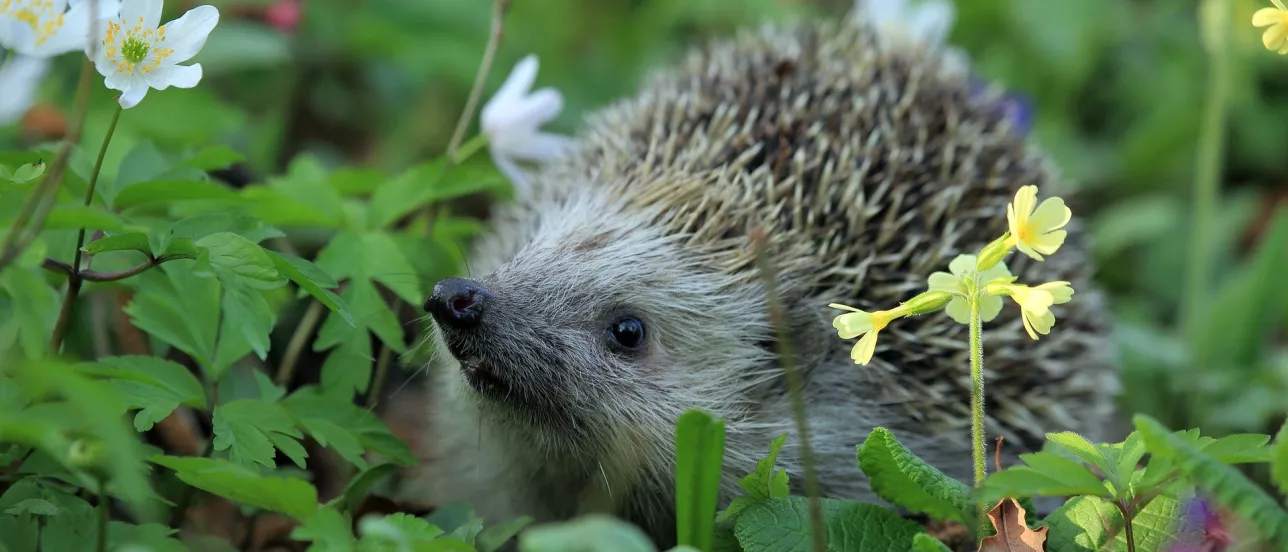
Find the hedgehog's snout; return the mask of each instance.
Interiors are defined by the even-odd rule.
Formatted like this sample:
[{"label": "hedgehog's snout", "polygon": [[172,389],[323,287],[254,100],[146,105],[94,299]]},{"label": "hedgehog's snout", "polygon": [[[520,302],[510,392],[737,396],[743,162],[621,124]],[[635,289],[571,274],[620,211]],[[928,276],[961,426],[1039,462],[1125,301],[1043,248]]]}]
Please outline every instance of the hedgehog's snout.
[{"label": "hedgehog's snout", "polygon": [[436,284],[424,307],[434,318],[438,324],[456,329],[467,330],[477,326],[485,311],[486,304],[491,295],[489,291],[476,281],[458,278],[445,278]]}]

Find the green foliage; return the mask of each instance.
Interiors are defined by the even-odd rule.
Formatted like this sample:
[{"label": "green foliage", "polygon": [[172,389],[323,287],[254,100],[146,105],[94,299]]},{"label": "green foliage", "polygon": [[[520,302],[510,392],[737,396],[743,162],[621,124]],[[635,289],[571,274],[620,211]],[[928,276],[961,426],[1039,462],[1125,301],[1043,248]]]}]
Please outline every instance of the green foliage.
[{"label": "green foliage", "polygon": [[1272,462],[1272,471],[1275,482],[1283,495],[1288,496],[1288,421],[1281,427],[1275,439]]},{"label": "green foliage", "polygon": [[912,512],[923,513],[935,519],[959,521],[971,527],[975,518],[975,508],[970,499],[970,488],[958,480],[949,477],[923,461],[902,445],[888,429],[879,427],[872,431],[857,452],[860,469],[868,476],[872,490],[885,500]]},{"label": "green foliage", "polygon": [[704,551],[711,550],[723,464],[724,420],[716,420],[703,411],[691,410],[681,415],[677,422],[676,435],[676,496],[677,538],[679,543]]}]

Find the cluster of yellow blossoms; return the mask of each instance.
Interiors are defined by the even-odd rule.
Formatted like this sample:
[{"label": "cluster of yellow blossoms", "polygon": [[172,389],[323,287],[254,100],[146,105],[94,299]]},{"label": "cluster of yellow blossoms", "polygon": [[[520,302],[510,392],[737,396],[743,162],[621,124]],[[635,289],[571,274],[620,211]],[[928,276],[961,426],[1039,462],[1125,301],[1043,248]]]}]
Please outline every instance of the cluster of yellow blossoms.
[{"label": "cluster of yellow blossoms", "polygon": [[1049,333],[1056,321],[1051,306],[1068,302],[1074,293],[1068,282],[1060,281],[1046,283],[1033,287],[1015,283],[1016,279],[1001,260],[1014,248],[1037,261],[1056,252],[1064,242],[1067,234],[1062,228],[1071,220],[1071,212],[1060,197],[1051,197],[1037,204],[1037,186],[1025,186],[1020,189],[1007,209],[1009,231],[983,249],[979,255],[959,255],[949,265],[949,272],[934,272],[928,279],[928,290],[890,310],[868,312],[834,302],[830,307],[851,312],[835,317],[833,324],[842,339],[860,338],[850,355],[857,364],[866,365],[873,357],[879,332],[896,319],[945,309],[948,316],[962,324],[970,324],[973,301],[981,322],[993,320],[1002,310],[1002,296],[1010,296],[1021,308],[1023,324],[1032,340]]}]

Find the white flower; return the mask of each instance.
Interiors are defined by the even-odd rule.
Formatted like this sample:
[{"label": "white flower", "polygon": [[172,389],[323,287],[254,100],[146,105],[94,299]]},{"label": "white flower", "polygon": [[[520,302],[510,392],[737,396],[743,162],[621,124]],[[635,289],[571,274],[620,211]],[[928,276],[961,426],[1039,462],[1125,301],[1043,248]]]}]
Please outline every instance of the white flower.
[{"label": "white flower", "polygon": [[[49,57],[84,49],[88,42],[91,28],[91,2],[85,0],[36,0],[0,0],[0,46],[24,56]],[[119,8],[120,0],[97,0],[98,19],[93,27],[101,31],[105,26],[105,20]]]},{"label": "white flower", "polygon": [[485,105],[480,114],[482,132],[488,137],[490,152],[499,169],[520,189],[526,189],[529,185],[527,178],[515,161],[520,160],[548,162],[573,147],[574,141],[567,136],[539,131],[539,127],[557,116],[563,107],[563,96],[554,88],[544,88],[530,92],[538,70],[538,58],[534,55],[528,55],[519,62],[492,98]]},{"label": "white flower", "polygon": [[119,16],[110,20],[101,35],[101,47],[96,48],[94,62],[98,72],[104,76],[106,87],[122,92],[118,101],[122,107],[128,109],[138,104],[150,88],[162,90],[172,86],[180,88],[193,88],[203,76],[200,63],[187,66],[177,65],[194,57],[204,45],[208,36],[218,22],[219,14],[214,6],[204,5],[192,9],[176,20],[159,27],[163,4],[162,0],[126,0],[120,5]]},{"label": "white flower", "polygon": [[910,5],[908,0],[855,0],[854,14],[859,18],[871,22],[878,31],[889,38],[907,38],[920,43],[937,46],[945,40],[954,22],[955,10],[951,0],[923,0],[915,5]]},{"label": "white flower", "polygon": [[11,54],[0,67],[0,95],[0,125],[8,125],[24,115],[33,103],[39,86],[48,69],[48,58],[26,56]]}]

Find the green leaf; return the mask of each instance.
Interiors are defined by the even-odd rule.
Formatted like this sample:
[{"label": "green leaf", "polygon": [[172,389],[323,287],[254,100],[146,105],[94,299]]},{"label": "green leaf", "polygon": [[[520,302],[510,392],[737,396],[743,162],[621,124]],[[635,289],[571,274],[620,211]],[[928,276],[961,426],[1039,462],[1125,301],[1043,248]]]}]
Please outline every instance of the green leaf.
[{"label": "green leaf", "polygon": [[467,166],[456,166],[444,173],[444,157],[413,167],[379,187],[373,195],[370,204],[368,218],[370,229],[382,229],[417,209],[432,202],[445,200],[500,187],[505,184],[500,174],[495,171],[486,171]]},{"label": "green leaf", "polygon": [[944,543],[926,533],[919,533],[914,536],[911,549],[912,552],[951,552],[951,549]]},{"label": "green leaf", "polygon": [[71,205],[61,205],[55,207],[49,212],[45,224],[46,230],[57,229],[72,229],[85,228],[115,232],[124,230],[127,224],[120,216],[95,206]]},{"label": "green leaf", "polygon": [[676,505],[678,544],[691,545],[703,550],[710,550],[712,542],[723,461],[724,443],[724,422],[713,418],[710,414],[699,410],[688,410],[678,418],[676,430]]},{"label": "green leaf", "polygon": [[290,414],[281,404],[257,399],[241,399],[222,404],[215,408],[213,417],[214,433],[214,451],[228,450],[232,460],[250,468],[258,464],[271,468],[276,466],[273,460],[275,455],[273,437],[278,435],[298,439],[303,437],[302,433],[297,429]]},{"label": "green leaf", "polygon": [[[1073,498],[1047,516],[1044,522],[1049,528],[1047,543],[1049,552],[1098,552],[1104,550],[1111,540],[1116,541],[1111,550],[1122,552],[1127,550],[1123,519],[1120,509],[1107,500],[1099,497],[1080,496]],[[1164,545],[1174,542],[1178,533],[1181,507],[1179,502],[1169,497],[1161,496],[1155,498],[1135,515],[1132,526],[1137,550],[1157,551],[1164,549]]]},{"label": "green leaf", "polygon": [[209,251],[210,264],[217,269],[221,269],[242,278],[264,282],[279,282],[283,277],[278,272],[273,261],[265,250],[255,243],[239,235],[228,232],[219,232],[196,240],[196,245]]},{"label": "green leaf", "polygon": [[342,510],[348,512],[356,511],[369,494],[372,488],[398,471],[398,465],[388,462],[384,462],[371,466],[360,473],[350,481],[340,496],[333,500],[332,503],[337,503]]},{"label": "green leaf", "polygon": [[730,505],[720,512],[716,520],[718,524],[732,519],[748,506],[760,501],[787,496],[789,492],[788,479],[785,469],[774,470],[774,463],[788,435],[784,433],[771,442],[769,456],[757,462],[757,471],[741,478],[739,484],[749,495],[734,498]]},{"label": "green leaf", "polygon": [[1059,433],[1049,433],[1045,435],[1049,441],[1058,445],[1089,464],[1107,473],[1116,468],[1116,466],[1111,468],[1101,451],[1092,443],[1084,437],[1074,432],[1063,432]]},{"label": "green leaf", "polygon": [[185,367],[161,358],[144,356],[103,357],[96,363],[82,365],[80,369],[87,373],[108,378],[112,384],[122,395],[131,409],[141,409],[134,421],[135,429],[141,432],[150,430],[154,424],[166,418],[181,404],[200,409],[206,408],[205,394],[201,384]]},{"label": "green leaf", "polygon": [[1145,440],[1148,450],[1153,454],[1170,458],[1176,467],[1217,503],[1250,522],[1270,541],[1288,542],[1288,515],[1270,495],[1246,478],[1236,469],[1223,463],[1191,446],[1170,432],[1157,421],[1147,415],[1137,415],[1132,418],[1134,424]]},{"label": "green leaf", "polygon": [[430,524],[424,520],[405,513],[396,513],[385,516],[368,516],[359,521],[359,533],[363,541],[381,541],[406,545],[415,542],[423,542],[432,540],[443,534],[443,530]]},{"label": "green leaf", "polygon": [[90,255],[111,251],[135,250],[149,256],[153,254],[146,234],[140,233],[123,233],[104,237],[87,244],[81,249]]},{"label": "green leaf", "polygon": [[31,181],[45,173],[46,164],[42,162],[24,164],[14,171],[10,172],[7,167],[0,166],[0,180],[6,181],[13,184],[23,184]]},{"label": "green leaf", "polygon": [[[59,305],[59,296],[42,278],[36,270],[12,265],[0,273],[0,287],[9,298],[12,314],[7,320],[0,319],[0,334],[9,333],[15,339],[24,357],[28,359],[40,359],[45,355],[53,328],[56,322]],[[0,345],[5,345],[4,349],[8,349],[7,339],[0,337]]]},{"label": "green leaf", "polygon": [[623,521],[601,514],[589,514],[563,523],[552,523],[534,526],[523,532],[519,537],[519,550],[523,552],[655,552],[656,548],[641,530]]},{"label": "green leaf", "polygon": [[225,168],[233,164],[244,160],[244,156],[225,145],[217,145],[204,148],[196,153],[180,162],[178,166],[195,168],[203,171],[207,171]]},{"label": "green leaf", "polygon": [[156,456],[151,459],[154,463],[174,470],[180,480],[202,490],[249,506],[281,513],[301,521],[311,518],[319,509],[315,487],[300,479],[279,477],[263,477],[244,467],[225,460],[195,457]]},{"label": "green leaf", "polygon": [[1271,471],[1272,477],[1282,494],[1288,497],[1288,422],[1285,422],[1276,436],[1271,463]]},{"label": "green leaf", "polygon": [[274,313],[261,293],[254,289],[242,287],[240,282],[229,282],[225,284],[221,304],[224,310],[224,322],[230,323],[261,360],[265,359],[270,345],[270,335],[275,322]]},{"label": "green leaf", "polygon": [[336,281],[312,263],[300,258],[284,254],[268,251],[270,257],[279,273],[290,279],[325,305],[333,312],[337,314],[352,327],[355,327],[353,318],[342,298],[322,288],[334,288],[338,285]]},{"label": "green leaf", "polygon": [[150,181],[136,184],[121,189],[114,199],[113,206],[117,209],[123,209],[145,205],[185,200],[214,200],[230,202],[243,202],[242,197],[232,190],[219,184],[207,181]]},{"label": "green leaf", "polygon": [[154,251],[166,250],[169,241],[184,239],[195,241],[217,233],[227,232],[239,235],[256,244],[264,240],[284,236],[282,231],[257,218],[241,214],[219,213],[208,213],[185,218],[175,222],[164,231],[154,236]]},{"label": "green leaf", "polygon": [[371,278],[385,286],[409,304],[419,304],[425,299],[427,291],[415,270],[391,235],[382,233],[370,233],[362,236],[363,258],[365,263],[363,269]]},{"label": "green leaf", "polygon": [[486,527],[478,536],[476,546],[477,552],[495,552],[526,528],[534,522],[533,518],[529,516],[524,516]]},{"label": "green leaf", "polygon": [[26,499],[4,510],[5,514],[18,515],[29,513],[32,515],[47,516],[54,516],[60,514],[60,509],[52,503],[46,500],[40,499]]},{"label": "green leaf", "polygon": [[[328,353],[321,369],[321,387],[325,392],[347,393],[351,396],[354,392],[366,393],[372,376],[373,353],[370,335],[363,326],[360,331],[351,332],[347,335],[341,336],[345,341]],[[338,327],[334,322],[331,326]]]},{"label": "green leaf", "polygon": [[[329,316],[320,329],[313,345],[314,351],[321,351],[340,343],[351,342],[359,338],[353,334],[355,328],[364,331],[370,330],[393,351],[400,354],[407,351],[404,329],[388,305],[382,298],[369,279],[351,279],[341,296],[353,314],[353,326],[349,326],[344,319],[334,316]],[[370,355],[365,361],[370,363]]]},{"label": "green leaf", "polygon": [[[314,425],[330,425],[333,432],[337,427],[355,437],[364,449],[374,452],[397,464],[405,466],[415,465],[417,461],[404,440],[393,435],[381,420],[369,411],[354,404],[349,398],[350,394],[320,394],[315,387],[306,386],[298,389],[280,403],[301,426]],[[317,422],[329,422],[329,424],[317,424]]]},{"label": "green leaf", "polygon": [[316,418],[306,418],[301,420],[300,424],[308,434],[316,440],[320,446],[328,447],[340,454],[343,458],[356,466],[359,470],[367,468],[367,463],[363,457],[363,447],[357,436],[347,429],[328,420]]},{"label": "green leaf", "polygon": [[308,552],[353,552],[356,541],[351,530],[351,523],[343,514],[331,508],[320,508],[310,516],[302,520],[301,524],[294,529],[291,534],[292,539],[313,543],[307,548]]},{"label": "green leaf", "polygon": [[879,426],[870,433],[863,444],[858,447],[858,460],[860,469],[868,476],[872,490],[885,500],[914,512],[926,514],[937,520],[954,520],[973,526],[975,508],[970,499],[971,491],[969,487],[926,463],[902,445],[889,430]]},{"label": "green leaf", "polygon": [[1004,497],[1020,497],[1038,495],[1054,496],[1075,495],[1110,496],[1110,492],[1099,478],[1078,462],[1050,452],[1040,452],[1021,455],[1020,459],[1027,465],[1011,467],[992,474],[986,479],[979,492],[981,501],[992,503]]},{"label": "green leaf", "polygon": [[[907,551],[915,535],[924,531],[918,523],[904,519],[898,514],[874,504],[832,499],[821,499],[827,537],[827,551]],[[806,552],[812,549],[811,525],[807,498],[794,496],[770,499],[748,506],[737,518],[734,532],[746,552],[777,551],[797,551]]]},{"label": "green leaf", "polygon": [[1270,440],[1270,436],[1263,434],[1234,434],[1208,442],[1200,447],[1201,452],[1214,458],[1220,462],[1229,464],[1269,462],[1271,455],[1271,449],[1267,444]]}]

